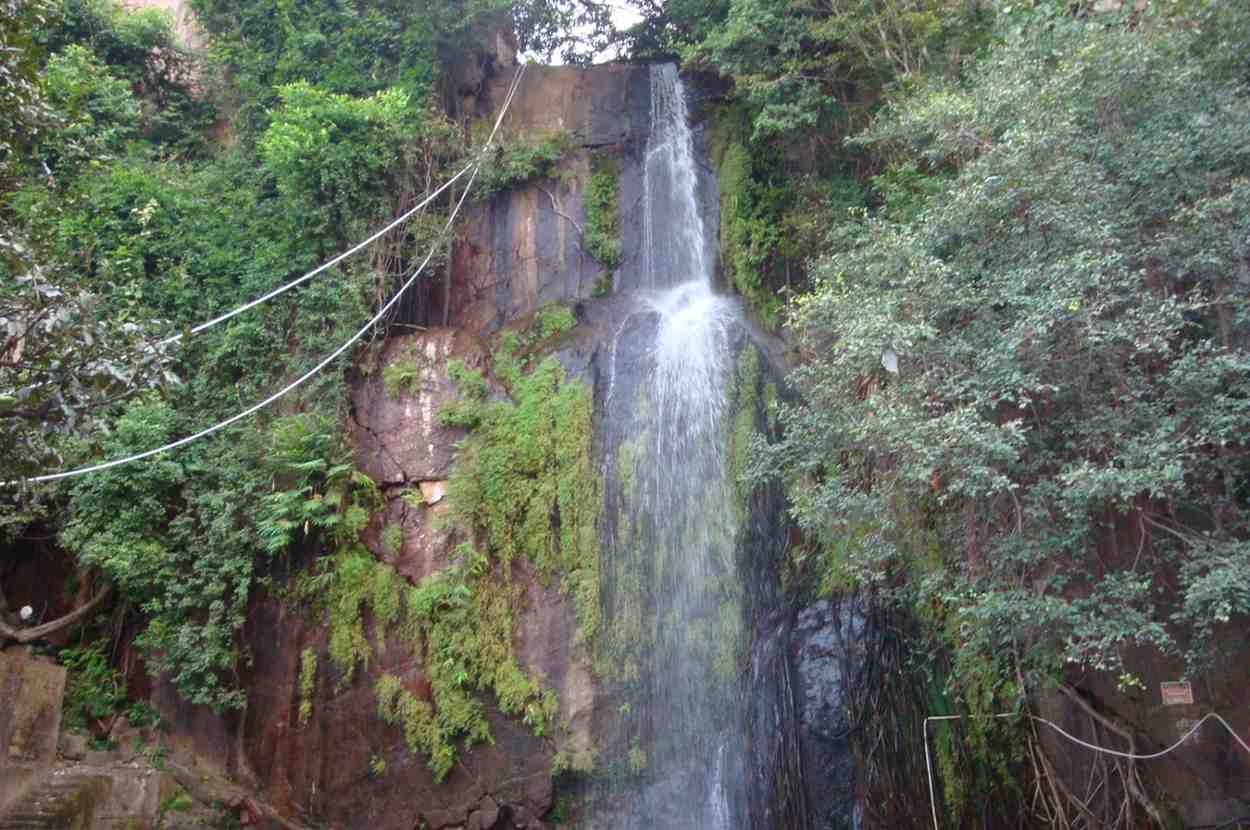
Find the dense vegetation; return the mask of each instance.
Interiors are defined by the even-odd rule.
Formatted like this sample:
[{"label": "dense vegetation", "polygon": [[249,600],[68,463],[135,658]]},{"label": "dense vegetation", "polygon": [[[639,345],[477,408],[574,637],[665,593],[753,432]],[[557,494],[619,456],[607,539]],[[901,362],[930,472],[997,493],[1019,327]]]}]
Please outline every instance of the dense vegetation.
[{"label": "dense vegetation", "polygon": [[[983,50],[956,73],[921,72],[887,91],[884,105],[849,146],[873,156],[883,172],[869,180],[869,206],[831,224],[811,267],[811,286],[788,307],[803,365],[792,376],[802,402],[781,408],[786,439],[756,454],[757,476],[783,475],[825,591],[855,586],[904,619],[918,653],[896,667],[914,672],[915,689],[893,688],[925,709],[985,714],[1029,707],[1033,693],[1099,673],[1124,692],[1145,691],[1138,670],[1160,655],[1188,676],[1239,658],[1250,583],[1250,269],[1250,12],[1214,2],[1084,17],[1047,5],[1001,13]],[[1078,804],[1055,793],[1041,812],[1031,812],[1015,786],[1030,775],[1029,729],[973,725],[965,742],[938,741],[952,820],[1058,821]],[[1158,821],[1166,816],[1141,787],[1109,783],[1100,805],[1120,797]]]},{"label": "dense vegetation", "polygon": [[[126,12],[106,0],[6,4],[2,31],[21,61],[4,63],[6,102],[13,101],[0,149],[3,237],[4,398],[0,399],[0,442],[9,461],[6,478],[49,472],[144,450],[201,429],[259,399],[346,339],[434,240],[447,197],[359,256],[298,291],[177,344],[158,342],[299,275],[413,203],[449,175],[464,155],[465,136],[439,110],[439,49],[503,6],[439,7],[439,15],[407,17],[380,7],[363,16],[342,14],[334,4],[300,4],[275,18],[268,3],[195,5],[211,37],[209,55],[193,54],[177,43],[168,17],[154,10]],[[300,430],[273,414],[224,430],[175,454],[70,482],[28,487],[0,507],[7,545],[54,532],[92,580],[117,587],[142,624],[138,641],[153,668],[167,671],[187,698],[221,708],[243,704],[233,676],[247,649],[238,637],[248,597],[276,554],[324,544],[330,531],[299,511],[339,515],[322,497],[344,473],[329,461],[344,401],[341,364],[306,383],[284,403],[286,412],[303,412]],[[559,137],[507,150],[482,176],[497,189],[560,156]],[[404,305],[409,319],[425,322],[428,281]],[[446,247],[438,247],[428,273],[441,275]]]}]

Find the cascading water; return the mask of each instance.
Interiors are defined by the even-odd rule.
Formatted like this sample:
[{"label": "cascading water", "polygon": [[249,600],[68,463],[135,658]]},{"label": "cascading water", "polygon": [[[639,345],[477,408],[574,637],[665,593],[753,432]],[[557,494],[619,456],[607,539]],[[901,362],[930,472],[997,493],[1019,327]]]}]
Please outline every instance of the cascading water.
[{"label": "cascading water", "polygon": [[699,201],[702,183],[682,84],[673,65],[651,67],[651,123],[642,166],[642,221],[635,307],[620,327],[613,348],[607,408],[609,427],[608,512],[615,520],[607,535],[605,620],[609,629],[607,652],[622,688],[615,744],[628,748],[614,786],[615,802],[599,812],[595,826],[663,828],[698,827],[725,830],[745,826],[746,707],[739,680],[743,661],[743,585],[737,555],[741,518],[726,460],[730,398],[735,366],[735,344],[741,345],[744,333],[735,303],[713,293],[714,247]]}]

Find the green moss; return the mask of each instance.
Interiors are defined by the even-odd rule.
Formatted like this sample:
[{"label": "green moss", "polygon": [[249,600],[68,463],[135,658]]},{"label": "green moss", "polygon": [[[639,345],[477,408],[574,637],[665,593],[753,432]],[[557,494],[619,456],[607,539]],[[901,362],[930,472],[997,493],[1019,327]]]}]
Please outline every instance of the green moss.
[{"label": "green moss", "polygon": [[422,374],[428,367],[425,356],[416,344],[411,344],[399,355],[395,356],[387,363],[382,372],[384,385],[388,395],[393,398],[397,398],[403,393],[413,394],[419,390]]},{"label": "green moss", "polygon": [[544,339],[556,336],[570,330],[576,326],[577,322],[574,313],[569,308],[559,305],[551,305],[540,309],[536,314],[531,329],[539,338]]},{"label": "green moss", "polygon": [[721,190],[721,253],[727,278],[766,325],[773,329],[778,324],[782,300],[766,280],[768,266],[775,250],[782,240],[781,225],[771,211],[765,209],[753,179],[753,160],[745,144],[733,142],[726,149],[718,173],[718,180]]},{"label": "green moss", "polygon": [[[307,578],[307,595],[318,596],[329,614],[329,657],[345,686],[379,649],[396,642],[411,650],[428,685],[428,697],[408,688],[396,676],[384,675],[375,685],[379,717],[403,730],[409,748],[424,755],[440,781],[455,763],[460,747],[491,740],[482,693],[493,693],[501,712],[521,719],[540,737],[558,727],[558,701],[554,693],[520,667],[513,649],[513,618],[523,600],[521,587],[512,581],[514,560],[524,556],[544,581],[557,581],[574,599],[581,637],[591,639],[599,627],[599,558],[597,519],[600,506],[600,482],[591,458],[592,399],[586,384],[568,380],[558,360],[538,357],[538,348],[577,325],[572,311],[556,305],[539,311],[527,325],[501,333],[492,357],[495,375],[509,393],[506,399],[488,400],[489,386],[483,373],[453,361],[448,368],[462,397],[439,414],[442,421],[469,429],[448,485],[448,520],[467,540],[455,548],[453,565],[412,585],[354,540],[365,523],[355,520],[321,574]],[[389,522],[381,532],[382,549],[394,552],[402,543],[402,528]],[[379,506],[367,488],[362,491],[365,504],[350,504],[366,517]]]},{"label": "green moss", "polygon": [[379,715],[386,723],[403,728],[406,742],[411,750],[425,754],[437,781],[441,781],[454,765],[456,754],[454,746],[443,740],[438,719],[430,703],[418,697],[405,687],[400,680],[392,675],[385,674],[376,682],[375,690]]},{"label": "green moss", "polygon": [[731,463],[730,472],[736,498],[735,503],[740,513],[745,512],[747,499],[750,495],[750,489],[745,480],[751,442],[756,430],[759,403],[761,399],[760,384],[761,370],[758,350],[753,346],[747,345],[739,355],[736,369],[735,384],[735,410],[731,438]]},{"label": "green moss", "polygon": [[298,684],[299,698],[298,721],[300,726],[306,725],[310,719],[313,705],[312,698],[315,690],[318,661],[316,652],[310,648],[305,648],[301,654]]},{"label": "green moss", "polygon": [[383,528],[379,536],[379,543],[384,553],[392,556],[396,554],[401,550],[404,539],[403,528],[398,522],[388,521]]},{"label": "green moss", "polygon": [[328,612],[330,629],[329,652],[332,662],[340,673],[340,687],[351,683],[358,668],[367,666],[373,650],[364,628],[363,613],[368,602],[373,596],[375,571],[379,564],[368,550],[358,545],[351,545],[336,554],[332,563],[330,588],[324,599]]},{"label": "green moss", "polygon": [[562,366],[553,358],[546,358],[527,371],[517,353],[508,347],[495,352],[496,375],[509,386],[509,401],[478,401],[472,414],[475,427],[464,444],[447,489],[452,520],[475,537],[490,559],[507,565],[519,554],[533,563],[542,579],[560,578],[563,587],[574,596],[582,636],[591,639],[598,626],[598,544],[596,523],[600,507],[600,482],[591,459],[592,399],[590,388],[580,382],[567,382]]},{"label": "green moss", "polygon": [[640,736],[635,735],[632,740],[627,759],[628,767],[630,771],[635,775],[639,775],[646,770],[648,763],[646,752],[642,749]]},{"label": "green moss", "polygon": [[635,497],[636,482],[636,473],[639,450],[638,442],[640,438],[622,441],[616,451],[615,471],[616,479],[625,498],[631,500]]},{"label": "green moss", "polygon": [[586,224],[584,236],[584,247],[587,252],[610,271],[619,265],[620,253],[618,198],[620,164],[614,157],[598,153],[591,161],[591,175],[586,188]]},{"label": "green moss", "polygon": [[739,645],[741,638],[741,629],[742,611],[737,597],[727,597],[721,601],[718,611],[718,625],[716,646],[713,652],[712,666],[721,681],[726,683],[734,681],[738,677],[739,663]]},{"label": "green moss", "polygon": [[409,748],[424,755],[439,780],[446,774],[458,755],[457,746],[491,740],[485,707],[478,692],[492,691],[502,712],[522,718],[538,735],[545,734],[554,722],[558,704],[554,694],[521,670],[512,651],[511,618],[518,599],[500,569],[483,567],[474,550],[462,545],[457,549],[458,565],[431,575],[415,586],[407,584],[393,569],[358,546],[336,555],[326,602],[330,609],[330,656],[346,683],[360,666],[366,666],[373,651],[365,629],[364,611],[371,611],[374,638],[383,647],[394,640],[409,648],[422,665],[422,672],[430,688],[430,700],[418,698],[391,675],[383,676],[376,685],[379,714],[389,723],[403,728]]},{"label": "green moss", "polygon": [[374,638],[381,644],[398,639],[419,658],[430,692],[427,700],[388,674],[376,683],[379,716],[402,729],[410,749],[423,754],[440,781],[455,763],[459,746],[491,739],[481,692],[492,692],[502,712],[522,719],[540,737],[558,727],[558,701],[554,693],[520,668],[513,647],[513,618],[523,590],[512,581],[514,559],[524,556],[544,581],[557,581],[575,600],[581,637],[592,638],[599,625],[599,553],[596,521],[600,507],[600,481],[591,460],[592,399],[586,384],[569,381],[557,360],[537,357],[536,347],[571,329],[577,321],[567,308],[553,307],[540,311],[527,326],[501,334],[493,355],[495,374],[509,393],[508,399],[488,400],[488,385],[482,373],[455,362],[449,368],[462,397],[440,414],[443,421],[470,429],[448,484],[448,520],[469,540],[456,547],[453,565],[412,586],[358,545],[350,545],[335,556],[325,601],[331,615],[330,656],[346,684],[373,654],[364,612],[371,612]]},{"label": "green moss", "polygon": [[456,385],[460,393],[459,399],[443,406],[438,413],[439,422],[444,426],[471,428],[478,424],[483,405],[488,393],[488,386],[481,371],[467,368],[461,360],[453,360],[448,363],[448,376]]}]

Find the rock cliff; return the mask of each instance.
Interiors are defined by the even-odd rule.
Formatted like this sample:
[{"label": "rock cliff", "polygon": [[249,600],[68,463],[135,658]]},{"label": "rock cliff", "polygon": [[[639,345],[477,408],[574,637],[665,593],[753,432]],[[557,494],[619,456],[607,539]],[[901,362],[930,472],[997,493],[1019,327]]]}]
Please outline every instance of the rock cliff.
[{"label": "rock cliff", "polygon": [[[483,693],[492,741],[462,748],[446,779],[438,781],[423,756],[408,749],[403,729],[380,718],[373,684],[384,675],[396,676],[417,698],[429,698],[430,682],[411,650],[386,643],[349,684],[331,664],[328,629],[321,617],[275,590],[257,592],[243,636],[252,659],[240,679],[249,696],[244,714],[221,717],[181,701],[169,686],[156,687],[152,697],[169,722],[169,740],[175,758],[244,783],[286,817],[330,827],[366,827],[382,829],[539,827],[552,802],[553,767],[559,758],[589,758],[595,749],[591,729],[597,690],[572,600],[559,584],[542,579],[528,562],[516,561],[511,568],[518,599],[513,604],[513,647],[520,666],[557,694],[560,729],[540,738],[520,719],[502,714],[492,694]],[[583,302],[612,277],[584,251],[581,238],[586,219],[584,192],[593,152],[628,159],[646,125],[645,69],[607,64],[591,68],[529,67],[504,127],[512,134],[530,135],[557,129],[571,131],[575,146],[559,165],[559,177],[507,189],[474,209],[454,248],[450,326],[390,338],[353,386],[347,428],[357,467],[377,483],[384,501],[362,536],[368,548],[412,585],[450,564],[455,540],[439,518],[446,510],[446,485],[465,431],[439,422],[439,410],[459,397],[448,364],[484,370],[496,398],[504,392],[491,378],[491,337],[507,324],[526,319],[547,304]],[[572,378],[594,384],[596,358],[610,334],[609,311],[597,310],[560,342],[556,355]],[[512,74],[507,50],[471,65],[480,74],[458,105],[485,113],[495,109]],[[313,691],[301,687],[301,662],[310,651],[320,667]],[[386,371],[402,361],[409,369],[403,388],[387,388]],[[399,527],[398,545],[383,538],[391,527]],[[594,305],[610,310],[611,297]]]}]

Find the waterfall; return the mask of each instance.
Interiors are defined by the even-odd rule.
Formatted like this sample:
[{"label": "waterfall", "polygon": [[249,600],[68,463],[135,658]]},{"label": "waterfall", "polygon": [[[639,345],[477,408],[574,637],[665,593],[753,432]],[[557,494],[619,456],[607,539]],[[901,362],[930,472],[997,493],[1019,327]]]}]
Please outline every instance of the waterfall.
[{"label": "waterfall", "polygon": [[699,176],[684,86],[671,63],[651,67],[651,118],[644,163],[644,261],[647,287],[655,289],[688,284],[711,288],[713,242],[708,236],[704,215],[698,204]]},{"label": "waterfall", "polygon": [[727,458],[729,392],[743,331],[736,303],[713,292],[715,246],[700,204],[700,178],[683,85],[673,64],[651,67],[651,123],[643,161],[641,246],[635,303],[613,342],[608,418],[614,457],[608,458],[608,511],[615,518],[605,546],[607,649],[623,689],[616,745],[629,748],[616,781],[617,804],[600,812],[595,826],[654,828],[696,827],[725,830],[744,826],[745,700],[741,690],[743,586],[736,555],[741,520]]}]

